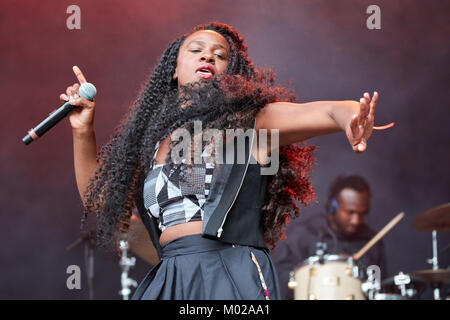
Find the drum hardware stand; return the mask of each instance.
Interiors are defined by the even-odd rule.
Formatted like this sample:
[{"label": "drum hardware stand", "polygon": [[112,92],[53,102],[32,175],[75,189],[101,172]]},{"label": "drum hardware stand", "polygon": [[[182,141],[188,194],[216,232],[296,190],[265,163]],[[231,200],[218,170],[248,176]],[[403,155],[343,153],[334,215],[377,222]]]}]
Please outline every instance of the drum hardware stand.
[{"label": "drum hardware stand", "polygon": [[367,267],[366,274],[367,272],[367,281],[362,284],[361,287],[362,291],[367,295],[369,300],[375,300],[377,295],[381,289],[380,278],[380,271],[379,267],[375,265],[370,265],[372,266]]},{"label": "drum hardware stand", "polygon": [[433,290],[435,300],[442,300],[442,294],[441,290],[444,283],[448,281],[448,271],[439,269],[438,258],[439,252],[438,254],[437,233],[439,231],[450,231],[450,202],[445,204],[432,208],[424,212],[414,219],[413,226],[417,229],[423,231],[432,232],[432,246],[433,256],[431,259],[427,259],[427,263],[432,265],[432,270],[425,270],[416,272],[419,276],[423,276],[428,283],[430,283]]},{"label": "drum hardware stand", "polygon": [[355,278],[359,278],[360,277],[359,268],[357,264],[353,259],[354,258],[350,257],[348,259],[348,263],[350,267],[352,272],[352,276]]},{"label": "drum hardware stand", "polygon": [[297,284],[296,280],[295,282],[295,276],[294,278],[295,273],[294,271],[290,271],[289,274],[288,288],[292,290],[294,290],[296,288]]},{"label": "drum hardware stand", "polygon": [[84,255],[85,265],[87,272],[87,276],[89,291],[89,299],[92,300],[94,299],[94,252],[96,244],[95,241],[95,230],[91,230],[77,239],[73,243],[66,247],[66,252],[71,250],[84,241]]},{"label": "drum hardware stand", "polygon": [[327,244],[324,242],[317,242],[316,245],[316,256],[320,257],[319,258],[319,263],[323,264],[324,262],[324,258],[327,248]]},{"label": "drum hardware stand", "polygon": [[[427,263],[432,265],[432,270],[437,270],[439,269],[438,260],[438,256],[437,237],[437,231],[433,229],[432,234],[432,246],[433,256],[431,259],[427,259]],[[435,300],[440,300],[440,290],[439,286],[435,286],[433,291]]]},{"label": "drum hardware stand", "polygon": [[400,273],[396,276],[394,276],[394,283],[400,290],[402,296],[407,297],[412,297],[414,294],[414,290],[412,289],[406,289],[406,285],[411,283],[411,279],[409,275],[402,273],[404,272],[398,272]]},{"label": "drum hardware stand", "polygon": [[127,241],[121,240],[120,242],[121,258],[119,263],[122,269],[121,280],[121,284],[122,288],[119,294],[123,296],[123,300],[129,300],[129,296],[131,292],[130,286],[137,287],[137,282],[134,280],[128,277],[128,273],[131,267],[135,266],[136,258],[134,257],[128,258],[127,254],[128,254],[129,245]]}]

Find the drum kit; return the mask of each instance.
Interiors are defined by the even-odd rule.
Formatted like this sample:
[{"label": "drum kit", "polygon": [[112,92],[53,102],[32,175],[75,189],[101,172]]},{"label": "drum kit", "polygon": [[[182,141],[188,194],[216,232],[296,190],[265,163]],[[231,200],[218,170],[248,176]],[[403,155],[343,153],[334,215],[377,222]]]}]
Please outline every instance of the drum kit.
[{"label": "drum kit", "polygon": [[[290,279],[288,285],[294,292],[294,300],[417,300],[429,285],[433,290],[435,300],[441,300],[441,288],[450,283],[450,269],[440,269],[438,262],[437,232],[443,232],[450,231],[450,203],[431,209],[421,214],[414,220],[413,225],[418,230],[432,232],[433,258],[427,260],[433,269],[421,270],[406,274],[401,272],[393,277],[381,281],[379,267],[375,265],[367,267],[364,273],[358,261],[366,252],[403,218],[403,212],[397,215],[360,250],[351,256],[347,255],[326,254],[326,243],[317,243],[316,255],[310,257],[296,267],[290,274]],[[136,287],[137,283],[128,276],[129,270],[136,264],[136,258],[127,256],[130,250],[143,260],[151,265],[155,265],[158,261],[158,255],[141,220],[137,215],[132,215],[128,240],[120,241],[121,258],[119,263],[122,270],[121,279],[122,288],[119,293],[124,300],[128,300],[131,293],[131,287]],[[92,240],[94,236],[90,234],[78,240],[68,247],[69,250],[83,241],[89,257],[93,268],[93,251]],[[92,299],[93,294],[89,294]]]},{"label": "drum kit", "polygon": [[404,217],[403,213],[398,214],[359,251],[351,256],[345,255],[334,255],[326,254],[326,246],[323,242],[316,245],[316,253],[302,262],[290,273],[288,287],[294,291],[294,300],[418,300],[428,286],[433,290],[434,299],[439,300],[443,299],[441,292],[444,286],[450,284],[450,269],[440,269],[438,263],[437,232],[443,232],[450,231],[450,203],[427,210],[413,220],[413,225],[417,230],[432,232],[433,258],[426,261],[432,265],[431,269],[417,271],[406,274],[400,272],[393,277],[380,281],[380,269],[377,265],[368,266],[364,272],[357,261],[377,242]]}]

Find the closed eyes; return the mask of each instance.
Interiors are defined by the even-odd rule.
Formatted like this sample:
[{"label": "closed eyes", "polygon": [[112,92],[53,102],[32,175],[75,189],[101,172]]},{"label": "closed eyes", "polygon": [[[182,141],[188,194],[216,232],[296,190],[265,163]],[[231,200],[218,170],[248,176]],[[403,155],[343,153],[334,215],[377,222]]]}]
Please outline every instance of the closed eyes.
[{"label": "closed eyes", "polygon": [[[224,60],[225,58],[224,56],[218,53],[214,53],[214,55],[218,57],[219,59]],[[196,53],[198,53],[202,51],[198,49],[191,49],[193,50],[189,50],[189,52]]]}]

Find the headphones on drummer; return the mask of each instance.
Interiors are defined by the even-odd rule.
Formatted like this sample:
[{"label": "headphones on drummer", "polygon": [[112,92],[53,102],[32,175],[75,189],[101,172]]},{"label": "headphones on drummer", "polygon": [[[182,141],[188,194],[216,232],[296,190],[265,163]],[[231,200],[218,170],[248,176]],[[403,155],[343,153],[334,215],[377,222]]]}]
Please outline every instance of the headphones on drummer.
[{"label": "headphones on drummer", "polygon": [[329,205],[326,207],[328,208],[327,210],[328,214],[332,215],[336,213],[338,209],[338,204],[337,200],[333,197],[329,202]]}]

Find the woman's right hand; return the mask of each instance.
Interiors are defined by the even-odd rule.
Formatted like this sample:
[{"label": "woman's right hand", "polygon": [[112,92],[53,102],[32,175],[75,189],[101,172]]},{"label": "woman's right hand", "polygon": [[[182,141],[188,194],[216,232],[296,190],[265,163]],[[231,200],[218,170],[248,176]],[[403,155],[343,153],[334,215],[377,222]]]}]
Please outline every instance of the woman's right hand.
[{"label": "woman's right hand", "polygon": [[73,66],[73,70],[79,82],[67,87],[66,92],[61,94],[59,97],[62,102],[67,102],[68,100],[70,104],[78,107],[71,111],[68,116],[72,129],[78,131],[89,130],[93,128],[94,117],[95,111],[95,102],[79,96],[78,91],[80,85],[87,82],[84,76],[81,71],[77,66]]}]

